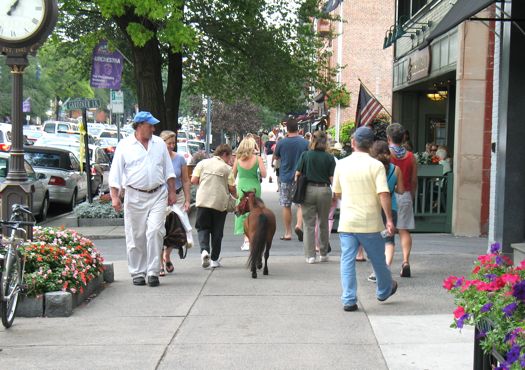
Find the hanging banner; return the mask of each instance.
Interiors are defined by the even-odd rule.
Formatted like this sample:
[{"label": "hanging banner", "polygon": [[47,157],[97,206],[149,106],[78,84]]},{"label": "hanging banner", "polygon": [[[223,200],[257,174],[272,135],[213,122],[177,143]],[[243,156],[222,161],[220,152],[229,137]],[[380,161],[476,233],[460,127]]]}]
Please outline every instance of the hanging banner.
[{"label": "hanging banner", "polygon": [[23,101],[23,110],[21,110],[25,113],[31,112],[31,104],[30,97],[27,98],[27,99]]},{"label": "hanging banner", "polygon": [[93,49],[92,65],[92,69],[90,83],[91,87],[96,88],[104,88],[116,90],[120,90],[123,65],[123,56],[118,50],[112,51],[108,51],[107,41],[103,40]]}]

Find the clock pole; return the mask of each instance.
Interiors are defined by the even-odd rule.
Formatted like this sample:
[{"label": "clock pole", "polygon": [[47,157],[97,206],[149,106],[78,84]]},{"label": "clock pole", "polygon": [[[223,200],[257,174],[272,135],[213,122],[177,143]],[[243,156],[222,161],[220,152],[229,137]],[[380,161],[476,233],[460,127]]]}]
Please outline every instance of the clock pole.
[{"label": "clock pole", "polygon": [[27,56],[25,55],[19,57],[7,56],[7,65],[11,68],[12,80],[12,145],[10,155],[8,175],[6,179],[10,182],[18,182],[22,183],[27,181],[27,173],[24,164],[23,137],[23,114],[22,110],[23,90],[23,73],[28,64]]},{"label": "clock pole", "polygon": [[[0,12],[0,23],[3,27],[0,37],[0,53],[6,55],[6,63],[11,68],[12,82],[12,145],[9,158],[8,174],[5,182],[0,184],[1,212],[0,218],[7,220],[11,215],[11,206],[16,203],[25,205],[32,209],[32,195],[34,191],[33,186],[29,184],[24,162],[23,135],[23,114],[22,110],[23,88],[23,73],[28,64],[28,54],[35,55],[37,50],[46,40],[52,32],[58,19],[58,9],[56,0],[43,0],[39,6],[20,7],[18,0],[11,5],[7,12]],[[32,228],[28,227],[27,237],[32,239]]]}]

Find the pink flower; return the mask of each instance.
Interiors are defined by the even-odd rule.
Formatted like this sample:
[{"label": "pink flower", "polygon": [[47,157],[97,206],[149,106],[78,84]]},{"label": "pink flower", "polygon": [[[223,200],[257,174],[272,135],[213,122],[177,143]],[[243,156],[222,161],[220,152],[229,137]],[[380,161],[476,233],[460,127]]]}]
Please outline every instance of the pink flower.
[{"label": "pink flower", "polygon": [[464,315],[465,315],[465,311],[464,307],[460,306],[458,306],[454,312],[454,316],[457,320],[458,319]]},{"label": "pink flower", "polygon": [[477,259],[483,264],[487,264],[491,262],[492,262],[492,255],[479,255]]},{"label": "pink flower", "polygon": [[501,278],[504,283],[509,283],[514,284],[521,279],[520,278],[518,275],[512,274],[503,274],[501,277]]}]

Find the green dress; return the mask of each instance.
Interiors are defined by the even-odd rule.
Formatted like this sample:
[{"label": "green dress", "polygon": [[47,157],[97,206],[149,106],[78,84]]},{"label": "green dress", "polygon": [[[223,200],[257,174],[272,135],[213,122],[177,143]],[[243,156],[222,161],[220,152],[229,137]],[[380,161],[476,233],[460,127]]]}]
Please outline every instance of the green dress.
[{"label": "green dress", "polygon": [[[258,158],[252,168],[248,169],[249,170],[242,168],[237,162],[237,192],[239,199],[242,197],[242,191],[247,191],[255,189],[257,198],[261,196],[261,188],[258,171],[259,173]],[[234,235],[240,235],[244,234],[244,221],[248,215],[248,213],[238,217],[235,215]],[[238,199],[237,203],[240,201]]]}]

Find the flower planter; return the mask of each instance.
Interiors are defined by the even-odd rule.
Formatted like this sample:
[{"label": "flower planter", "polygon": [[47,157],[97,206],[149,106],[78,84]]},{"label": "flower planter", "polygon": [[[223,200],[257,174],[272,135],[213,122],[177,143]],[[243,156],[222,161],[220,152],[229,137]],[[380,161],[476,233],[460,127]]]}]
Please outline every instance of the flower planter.
[{"label": "flower planter", "polygon": [[44,294],[40,294],[34,297],[20,296],[16,312],[16,316],[21,317],[39,317],[43,316],[44,312],[44,302],[45,304]]},{"label": "flower planter", "polygon": [[511,244],[511,248],[513,249],[513,258],[514,266],[519,266],[521,261],[525,259],[525,242],[521,243],[515,243]]},{"label": "flower planter", "polygon": [[434,164],[436,165],[418,165],[417,169],[417,173],[418,177],[440,177],[444,175],[444,171],[443,166],[439,164]]}]

